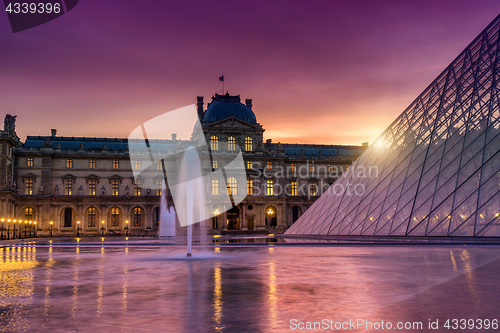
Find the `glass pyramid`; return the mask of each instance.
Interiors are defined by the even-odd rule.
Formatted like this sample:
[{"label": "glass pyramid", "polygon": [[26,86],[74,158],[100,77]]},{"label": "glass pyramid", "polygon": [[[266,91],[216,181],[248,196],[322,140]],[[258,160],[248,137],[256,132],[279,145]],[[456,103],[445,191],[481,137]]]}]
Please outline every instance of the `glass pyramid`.
[{"label": "glass pyramid", "polygon": [[500,69],[499,40],[500,14],[413,102],[349,168],[289,229],[285,234],[399,236],[500,236]]}]

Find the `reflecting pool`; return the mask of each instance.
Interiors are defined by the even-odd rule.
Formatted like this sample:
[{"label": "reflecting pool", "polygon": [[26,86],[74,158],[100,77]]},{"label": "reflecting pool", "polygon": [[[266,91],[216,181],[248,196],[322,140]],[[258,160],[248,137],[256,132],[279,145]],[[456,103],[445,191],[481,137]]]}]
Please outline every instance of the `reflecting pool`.
[{"label": "reflecting pool", "polygon": [[[440,331],[448,331],[441,327],[447,318],[500,319],[499,307],[500,246],[415,245],[404,246],[269,244],[222,244],[201,249],[195,246],[192,259],[186,259],[184,246],[156,241],[98,242],[44,242],[4,245],[0,249],[0,332],[55,332],[290,332],[294,323],[320,322],[326,319],[334,323],[361,319],[374,322],[422,322],[425,332],[429,321],[439,320]],[[343,327],[335,331],[354,331]],[[363,326],[355,331],[369,331]]]}]

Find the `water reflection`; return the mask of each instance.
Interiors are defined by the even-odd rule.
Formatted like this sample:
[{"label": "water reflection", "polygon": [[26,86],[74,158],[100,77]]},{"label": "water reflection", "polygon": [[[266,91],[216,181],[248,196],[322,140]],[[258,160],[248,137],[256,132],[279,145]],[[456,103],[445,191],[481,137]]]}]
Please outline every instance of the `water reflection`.
[{"label": "water reflection", "polygon": [[[290,319],[307,320],[323,319],[323,317],[348,318],[373,314],[389,307],[403,320],[415,315],[415,309],[411,305],[397,306],[402,300],[414,298],[435,286],[441,286],[451,283],[458,277],[463,277],[468,301],[467,307],[486,313],[499,307],[484,300],[484,288],[496,288],[495,279],[486,279],[477,273],[478,269],[500,258],[500,248],[489,248],[369,247],[282,246],[278,244],[247,247],[218,246],[191,260],[185,260],[184,250],[173,246],[169,247],[126,245],[106,247],[106,243],[97,242],[89,245],[78,241],[68,244],[51,243],[37,247],[33,244],[22,246],[0,247],[0,306],[3,312],[0,317],[0,331],[24,330],[29,331],[59,330],[63,332],[80,330],[101,332],[110,331],[134,332],[141,331],[192,332],[265,332],[288,331]],[[422,308],[444,307],[437,303],[427,304],[424,298]]]}]

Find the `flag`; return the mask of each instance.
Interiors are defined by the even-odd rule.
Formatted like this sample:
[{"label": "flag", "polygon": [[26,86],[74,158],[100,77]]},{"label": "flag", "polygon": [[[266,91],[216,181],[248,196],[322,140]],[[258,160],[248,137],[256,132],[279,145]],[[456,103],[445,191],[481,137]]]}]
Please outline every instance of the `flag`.
[{"label": "flag", "polygon": [[219,78],[220,79],[218,80],[223,82],[224,80],[224,76],[220,76]]}]

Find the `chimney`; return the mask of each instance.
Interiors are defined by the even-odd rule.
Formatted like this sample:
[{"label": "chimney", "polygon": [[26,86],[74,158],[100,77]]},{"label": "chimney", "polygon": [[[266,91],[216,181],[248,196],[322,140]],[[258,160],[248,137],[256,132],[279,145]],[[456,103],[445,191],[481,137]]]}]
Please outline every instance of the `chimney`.
[{"label": "chimney", "polygon": [[51,129],[51,137],[56,137],[57,131],[56,129]]},{"label": "chimney", "polygon": [[202,96],[197,96],[197,110],[198,116],[201,122],[203,120],[204,116],[203,106],[204,104],[203,99],[205,98]]},{"label": "chimney", "polygon": [[173,141],[177,141],[177,134],[176,133],[172,133],[171,137]]},{"label": "chimney", "polygon": [[245,102],[246,106],[250,108],[251,110],[252,108],[252,99],[246,99]]}]

